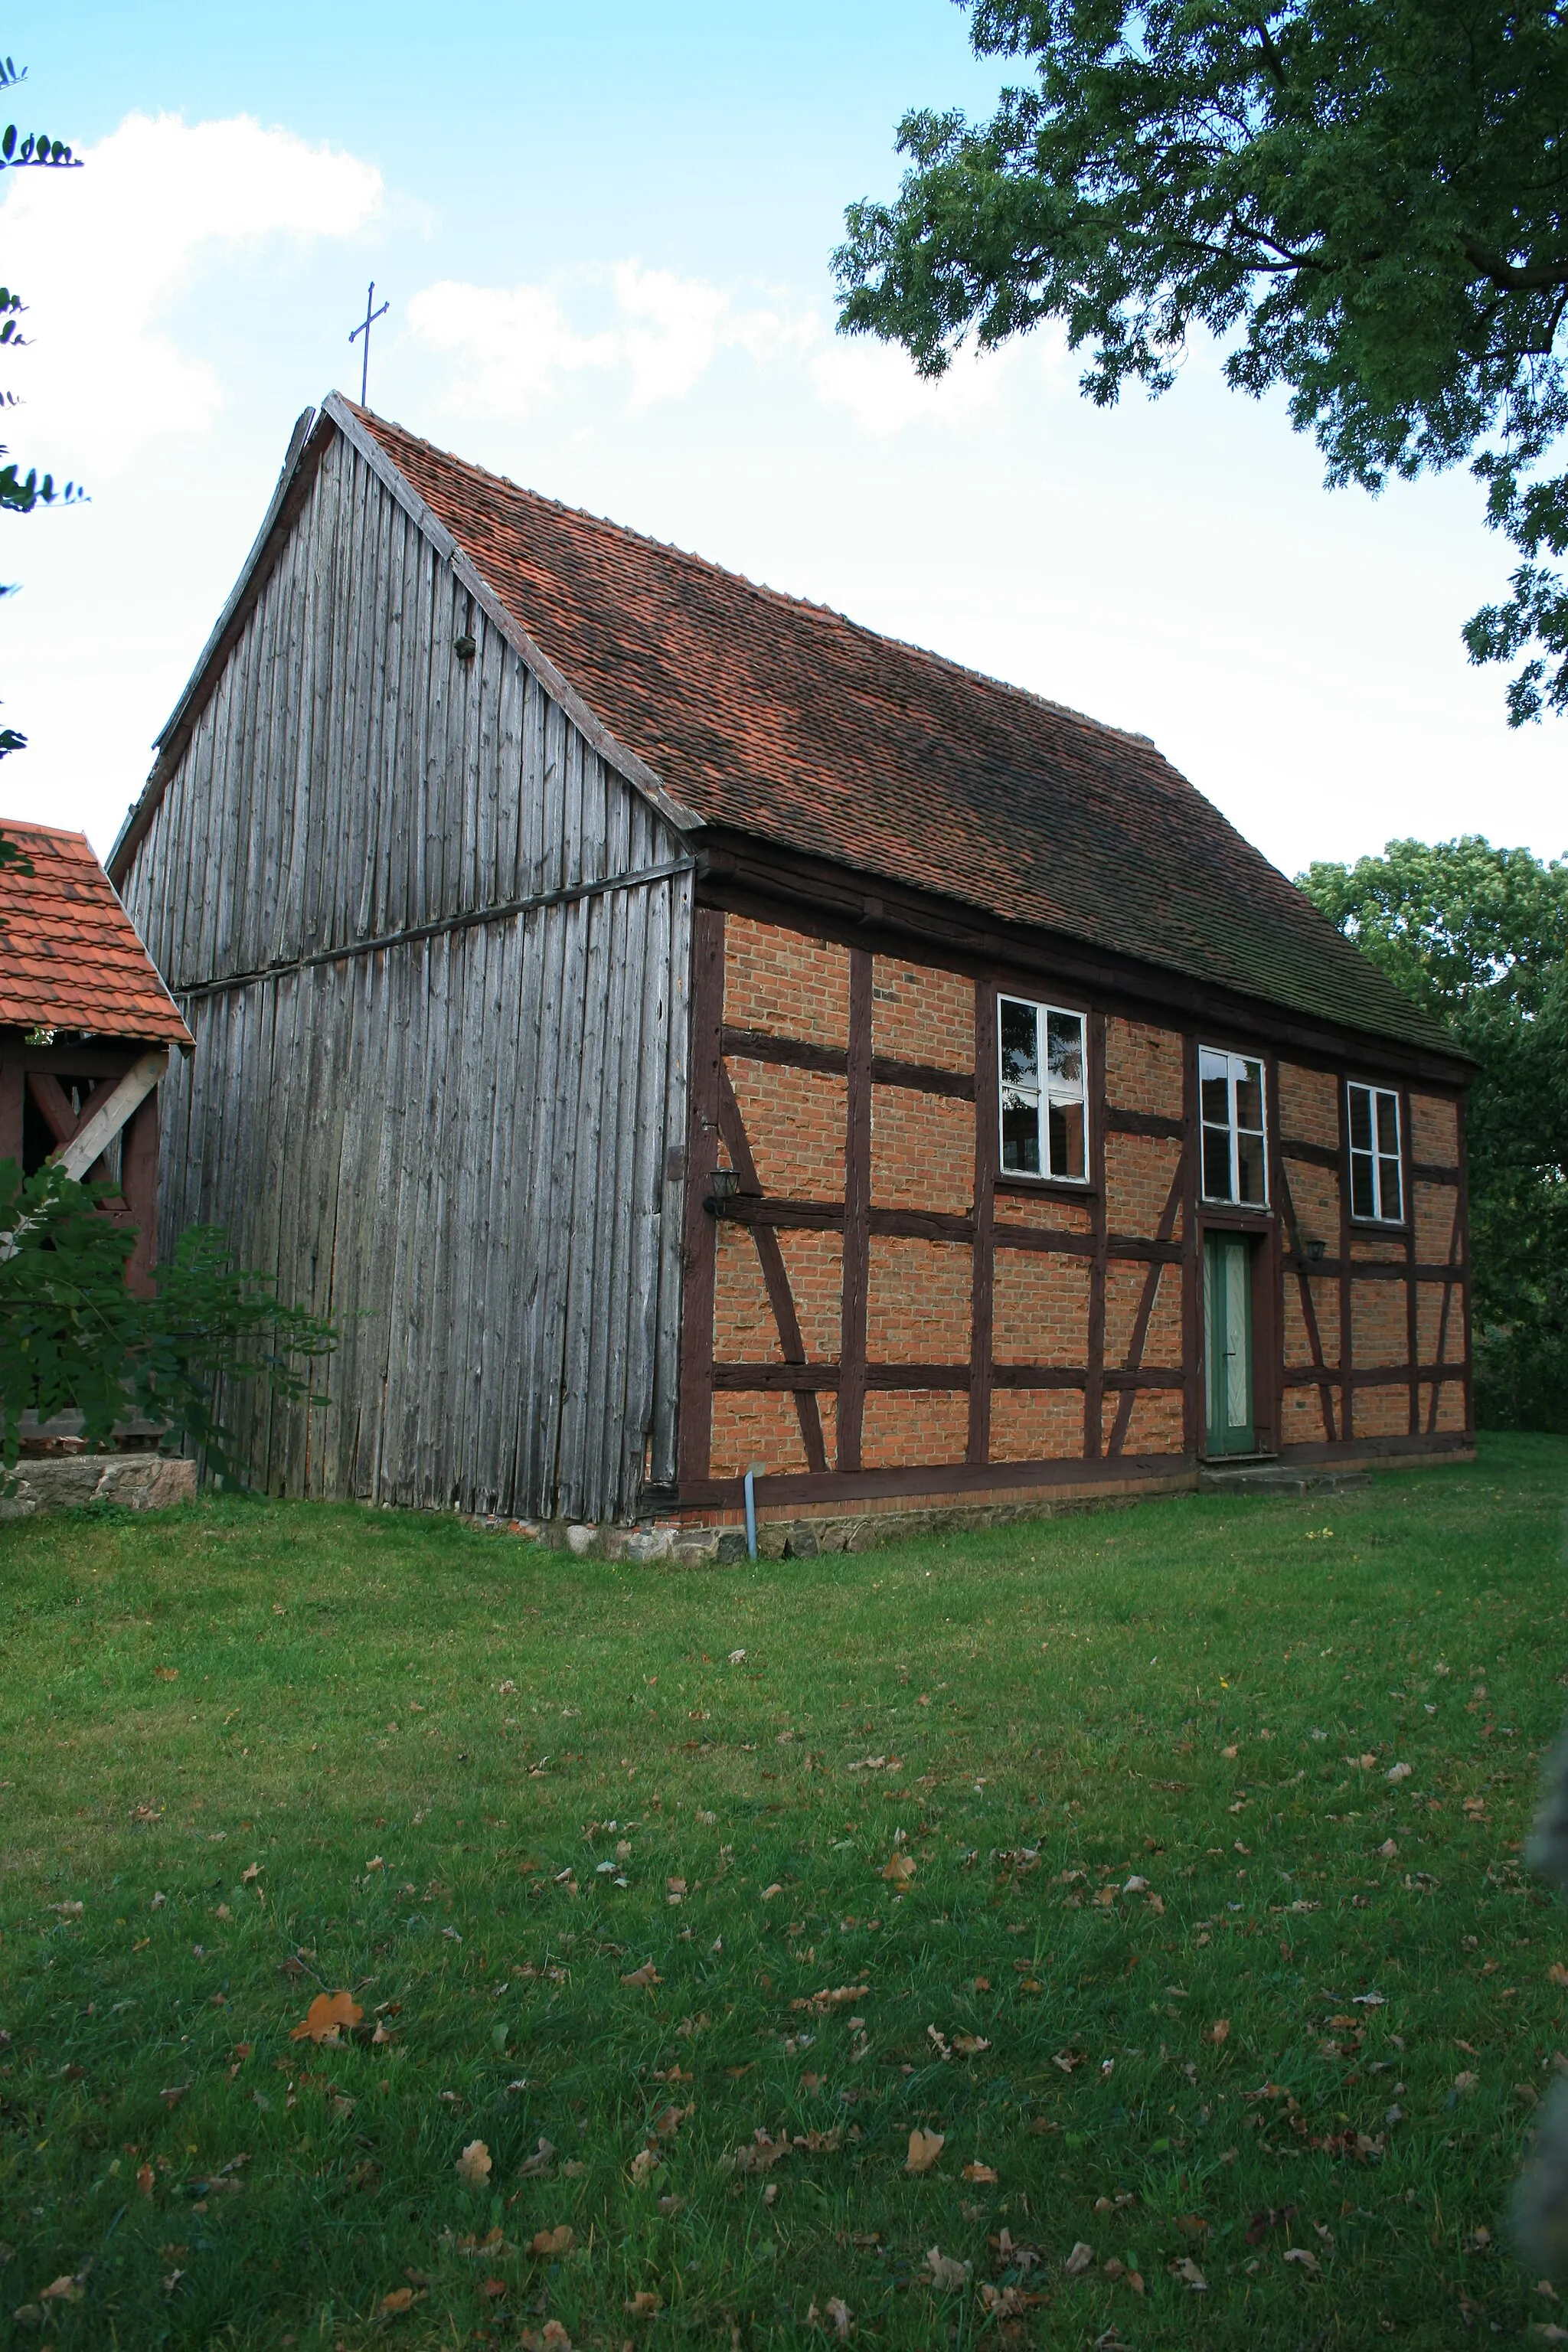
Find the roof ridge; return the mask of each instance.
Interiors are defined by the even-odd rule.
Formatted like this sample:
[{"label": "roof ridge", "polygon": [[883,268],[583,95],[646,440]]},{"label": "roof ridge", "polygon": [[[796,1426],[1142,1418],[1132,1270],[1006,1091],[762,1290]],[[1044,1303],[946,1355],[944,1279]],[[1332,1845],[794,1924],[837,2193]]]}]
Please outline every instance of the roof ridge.
[{"label": "roof ridge", "polygon": [[1149,749],[1166,765],[1170,765],[1152,738],[1142,731],[1116,726],[1021,684],[972,667],[934,648],[876,628],[833,605],[774,587],[688,548],[550,496],[447,449],[399,423],[344,399],[344,404],[374,431],[377,425],[396,432],[466,474],[476,475],[518,497],[617,537],[658,549],[662,554],[731,583],[762,600],[834,623],[881,646],[892,646],[996,692],[1016,698],[1102,734]]},{"label": "roof ridge", "polygon": [[54,838],[88,842],[88,836],[82,829],[54,826],[35,820],[0,816],[0,832],[11,836],[23,832],[46,835]]}]

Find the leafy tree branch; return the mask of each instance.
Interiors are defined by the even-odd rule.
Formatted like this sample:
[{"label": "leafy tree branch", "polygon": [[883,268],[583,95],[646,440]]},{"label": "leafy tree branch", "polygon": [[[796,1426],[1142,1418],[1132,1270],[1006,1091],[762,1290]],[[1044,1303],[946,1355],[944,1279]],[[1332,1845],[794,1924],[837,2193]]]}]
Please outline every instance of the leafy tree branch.
[{"label": "leafy tree branch", "polygon": [[22,1415],[80,1412],[89,1444],[106,1444],[117,1424],[140,1417],[163,1424],[170,1442],[193,1445],[221,1477],[233,1481],[232,1436],[223,1419],[223,1398],[239,1385],[258,1381],[276,1395],[324,1402],[310,1382],[310,1368],[332,1350],[335,1334],[326,1320],[277,1300],[268,1277],[234,1269],[225,1235],[216,1228],[195,1228],[181,1238],[171,1264],[155,1270],[153,1297],[132,1295],[123,1278],[135,1232],[97,1212],[109,1188],[82,1186],[51,1164],[24,1181],[16,1160],[0,1160],[0,1463],[8,1473],[17,1461]]},{"label": "leafy tree branch", "polygon": [[1441,845],[1397,840],[1352,866],[1317,862],[1297,879],[1309,897],[1407,992],[1438,1015],[1479,1066],[1468,1113],[1478,1418],[1487,1426],[1568,1431],[1568,866],[1466,837]]},{"label": "leafy tree branch", "polygon": [[1087,358],[1081,389],[1103,406],[1131,383],[1166,391],[1193,333],[1207,332],[1225,345],[1227,381],[1254,396],[1284,388],[1294,425],[1318,439],[1331,484],[1365,488],[1468,461],[1489,487],[1487,517],[1524,555],[1506,602],[1475,615],[1464,634],[1473,661],[1528,659],[1509,686],[1510,723],[1568,707],[1568,585],[1537,558],[1568,550],[1568,477],[1536,478],[1568,422],[1562,332],[1568,283],[1568,10],[1551,0],[1295,0],[1262,7],[1210,0],[965,0],[976,54],[1020,60],[1030,79],[1005,90],[989,121],[921,109],[904,116],[897,141],[910,165],[895,200],[852,204],[836,260],[842,329],[901,342],[924,374],[939,375],[967,340],[986,350],[1051,319]]},{"label": "leafy tree branch", "polygon": [[[25,475],[4,445],[0,448],[0,513],[30,514],[41,505],[76,502],[84,494],[69,480],[57,488],[53,474],[29,466]],[[0,135],[0,172],[26,169],[75,170],[81,163],[68,143],[41,131],[20,134],[13,122]],[[26,340],[20,332],[19,320],[26,307],[18,294],[8,287],[0,286],[0,348],[26,349]],[[0,60],[0,92],[14,89],[26,78],[8,56]],[[0,728],[0,758],[26,748],[26,737],[13,728]],[[16,405],[18,396],[7,388],[0,392],[0,407]],[[0,586],[0,596],[15,593],[13,583]]]}]

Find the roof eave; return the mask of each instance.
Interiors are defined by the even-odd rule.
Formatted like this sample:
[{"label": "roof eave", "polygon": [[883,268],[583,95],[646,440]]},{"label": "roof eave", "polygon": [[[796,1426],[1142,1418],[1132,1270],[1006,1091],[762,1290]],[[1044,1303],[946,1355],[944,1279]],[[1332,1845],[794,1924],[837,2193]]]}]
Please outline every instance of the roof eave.
[{"label": "roof eave", "polygon": [[1457,1089],[1468,1089],[1480,1066],[1436,1027],[1426,1039],[1356,1024],[1167,963],[1143,961],[1072,933],[1021,923],[964,898],[942,897],[840,860],[786,848],[764,835],[731,826],[707,826],[691,839],[702,881],[722,878],[831,913],[847,926],[878,928],[937,941],[965,959],[1055,963],[1096,989],[1256,1034],[1286,1047],[1382,1067]]}]

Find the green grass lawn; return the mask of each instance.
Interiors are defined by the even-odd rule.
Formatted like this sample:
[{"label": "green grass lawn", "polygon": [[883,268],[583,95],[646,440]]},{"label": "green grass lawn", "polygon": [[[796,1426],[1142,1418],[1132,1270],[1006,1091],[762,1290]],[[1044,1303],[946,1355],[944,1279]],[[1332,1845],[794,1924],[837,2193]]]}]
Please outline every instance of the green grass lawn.
[{"label": "green grass lawn", "polygon": [[[1475,2344],[1567,2319],[1508,2252],[1505,2202],[1568,2024],[1568,1923],[1521,1862],[1541,1759],[1568,1705],[1563,1547],[1568,1442],[1491,1440],[1475,1469],[1402,1473],[1331,1501],[1197,1497],[816,1561],[681,1571],[581,1562],[439,1517],[219,1499],[163,1517],[81,1517],[0,1528],[0,2342],[56,2347],[666,2346],[977,2345],[1289,2347]],[[336,2042],[291,2039],[317,1996],[347,1991],[363,2017]]]}]

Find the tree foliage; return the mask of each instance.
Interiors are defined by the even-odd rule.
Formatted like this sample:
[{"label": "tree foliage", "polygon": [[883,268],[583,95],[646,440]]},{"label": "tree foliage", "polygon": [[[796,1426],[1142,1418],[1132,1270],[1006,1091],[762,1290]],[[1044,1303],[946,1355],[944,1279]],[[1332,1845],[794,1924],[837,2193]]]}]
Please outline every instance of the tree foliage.
[{"label": "tree foliage", "polygon": [[[82,494],[69,480],[58,488],[52,474],[30,466],[25,475],[4,444],[0,448],[0,512],[29,514],[41,505],[73,502]],[[20,134],[13,122],[0,135],[0,172],[21,169],[70,170],[81,165],[68,143],[41,131]],[[19,324],[26,305],[16,291],[0,284],[0,348],[12,352],[26,347]],[[0,61],[0,91],[10,91],[26,78],[8,56]],[[0,758],[26,748],[26,738],[15,729],[0,726]],[[0,408],[16,406],[18,396],[8,388],[0,390]],[[14,583],[0,586],[0,596],[14,593]]]},{"label": "tree foliage", "polygon": [[1495,848],[1478,836],[1435,845],[1398,840],[1352,866],[1316,862],[1299,878],[1301,887],[1398,985],[1446,1021],[1455,1039],[1479,1065],[1468,1115],[1478,1414],[1488,1426],[1568,1431],[1568,862],[1541,862],[1527,851]]},{"label": "tree foliage", "polygon": [[224,1234],[216,1228],[194,1228],[182,1237],[171,1264],[155,1271],[156,1295],[143,1298],[126,1289],[123,1271],[136,1238],[133,1230],[100,1215],[96,1204],[109,1188],[82,1186],[50,1164],[25,1181],[15,1160],[0,1160],[0,1461],[9,1472],[17,1460],[21,1416],[31,1409],[43,1420],[63,1412],[80,1411],[89,1444],[105,1443],[117,1423],[139,1417],[164,1424],[170,1442],[192,1444],[221,1477],[235,1477],[221,1399],[237,1382],[258,1381],[276,1393],[295,1398],[308,1394],[308,1368],[335,1344],[331,1325],[302,1309],[279,1304],[267,1277],[234,1269]]},{"label": "tree foliage", "polygon": [[1464,632],[1474,661],[1526,659],[1508,688],[1512,724],[1568,705],[1568,585],[1542,561],[1568,551],[1568,475],[1545,478],[1539,467],[1568,424],[1562,330],[1568,296],[1568,8],[1552,0],[963,0],[978,55],[1026,61],[1032,79],[1005,91],[991,120],[974,124],[956,111],[912,110],[897,133],[910,165],[895,202],[854,204],[836,261],[842,327],[902,342],[926,374],[939,374],[966,337],[988,348],[1051,318],[1089,355],[1082,389],[1106,405],[1131,381],[1163,392],[1194,330],[1222,340],[1230,385],[1256,395],[1283,386],[1296,427],[1314,432],[1333,483],[1365,487],[1468,460],[1488,488],[1488,517],[1521,551],[1509,600],[1475,615]]}]

